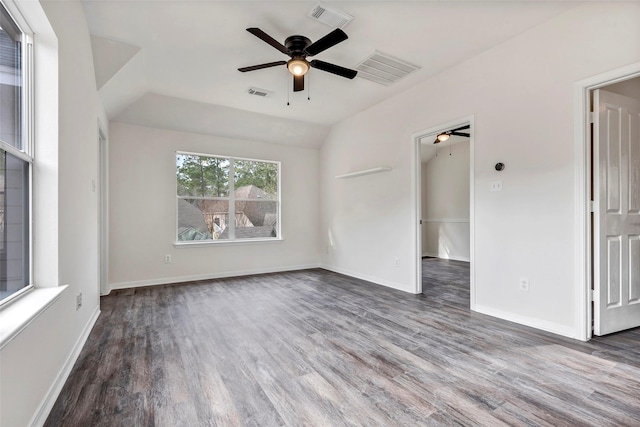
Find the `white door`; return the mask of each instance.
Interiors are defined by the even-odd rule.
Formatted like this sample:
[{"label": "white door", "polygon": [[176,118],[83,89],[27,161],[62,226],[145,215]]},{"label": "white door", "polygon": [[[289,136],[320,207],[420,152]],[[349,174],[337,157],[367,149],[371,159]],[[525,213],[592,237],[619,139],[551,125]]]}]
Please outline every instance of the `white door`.
[{"label": "white door", "polygon": [[594,95],[594,104],[598,110],[595,115],[593,136],[594,192],[595,209],[594,220],[594,335],[603,335],[640,326],[640,101],[602,90],[595,90]]}]

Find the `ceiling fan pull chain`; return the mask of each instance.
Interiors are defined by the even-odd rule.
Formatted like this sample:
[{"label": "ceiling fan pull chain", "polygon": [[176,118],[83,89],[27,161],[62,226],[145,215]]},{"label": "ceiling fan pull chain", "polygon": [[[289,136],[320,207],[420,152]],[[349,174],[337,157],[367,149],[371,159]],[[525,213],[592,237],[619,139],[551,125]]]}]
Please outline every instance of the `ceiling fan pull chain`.
[{"label": "ceiling fan pull chain", "polygon": [[311,82],[310,84],[311,79],[310,74],[307,74],[307,85],[308,101],[310,101],[310,90]]},{"label": "ceiling fan pull chain", "polygon": [[291,105],[290,104],[290,89],[289,85],[290,87],[288,80],[287,82],[287,106]]},{"label": "ceiling fan pull chain", "polygon": [[451,150],[451,141],[449,141],[449,147],[450,151],[449,155],[451,156],[452,155]]}]

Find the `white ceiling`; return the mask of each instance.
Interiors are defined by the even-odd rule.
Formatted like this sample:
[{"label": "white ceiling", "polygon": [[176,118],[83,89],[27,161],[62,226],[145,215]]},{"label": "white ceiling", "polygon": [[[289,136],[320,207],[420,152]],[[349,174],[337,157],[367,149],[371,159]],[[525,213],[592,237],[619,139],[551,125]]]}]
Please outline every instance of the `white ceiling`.
[{"label": "white ceiling", "polygon": [[[82,0],[91,36],[100,94],[110,119],[174,129],[223,134],[235,137],[317,146],[321,143],[331,125],[370,107],[490,48],[576,5],[574,2],[520,1],[330,1],[325,3],[355,17],[344,29],[349,39],[313,57],[353,69],[376,49],[423,67],[419,71],[388,87],[357,77],[351,80],[313,69],[308,74],[307,91],[291,94],[289,107],[287,97],[292,81],[284,66],[243,73],[236,70],[240,67],[287,59],[289,58],[246,31],[247,27],[258,27],[282,43],[287,36],[294,34],[304,35],[315,41],[334,29],[307,17],[316,1],[228,1],[150,0],[144,1]],[[246,94],[250,86],[273,91],[273,97],[263,98]],[[258,127],[243,133],[248,123],[256,123]],[[224,123],[229,130],[219,131],[219,123]],[[195,118],[189,111],[202,111]]]}]

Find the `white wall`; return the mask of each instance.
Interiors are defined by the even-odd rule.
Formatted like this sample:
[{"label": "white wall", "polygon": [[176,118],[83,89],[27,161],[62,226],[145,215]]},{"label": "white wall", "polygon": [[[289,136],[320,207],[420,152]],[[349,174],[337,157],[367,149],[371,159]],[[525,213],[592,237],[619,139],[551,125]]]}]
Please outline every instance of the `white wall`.
[{"label": "white wall", "polygon": [[[313,267],[319,265],[319,183],[319,150],[240,140],[206,135],[158,129],[115,122],[110,122],[110,181],[110,267],[109,276],[112,289],[117,288],[264,272]],[[279,242],[231,243],[192,247],[175,247],[176,208],[175,151],[181,151],[269,160],[281,162],[282,236],[284,240]],[[172,254],[172,264],[164,264],[165,254]]]},{"label": "white wall", "polygon": [[[35,275],[36,286],[55,286],[68,283],[69,288],[47,309],[1,350],[0,385],[0,426],[15,426],[38,425],[43,422],[67,376],[98,312],[99,305],[97,275],[97,200],[90,181],[97,177],[97,119],[105,117],[97,96],[89,36],[82,7],[78,1],[46,2],[42,6],[57,36],[59,57],[55,58],[55,38],[43,39],[43,43],[36,46],[36,72],[41,83],[52,76],[59,82],[48,82],[49,86],[43,88],[36,100],[41,103],[36,114],[39,123],[36,128],[36,164],[34,189]],[[83,295],[83,306],[76,312],[75,297],[81,291]],[[55,104],[45,106],[44,102],[58,95],[58,117]],[[26,2],[20,6],[27,9],[39,5],[34,2]],[[34,28],[37,43],[41,33],[38,28]]]},{"label": "white wall", "polygon": [[[569,336],[580,337],[583,327],[576,319],[576,289],[585,285],[576,283],[574,265],[576,257],[574,241],[576,228],[573,93],[575,81],[640,61],[640,4],[607,2],[582,4],[500,45],[335,126],[321,151],[322,219],[323,245],[329,245],[328,232],[333,233],[335,244],[323,261],[326,266],[409,292],[415,292],[417,277],[415,239],[413,179],[414,133],[469,116],[474,116],[475,255],[475,308],[479,311]],[[353,169],[372,167],[386,163],[394,167],[393,172],[347,182],[334,179],[334,175]],[[499,176],[503,181],[503,192],[490,192],[490,182],[499,175],[492,167],[499,160],[508,166]],[[520,277],[529,277],[531,290],[523,293],[517,286]],[[399,257],[400,267],[394,267],[394,257]],[[438,98],[438,103],[424,101]]]},{"label": "white wall", "polygon": [[59,250],[60,284],[69,284],[74,295],[82,292],[84,304],[78,316],[85,320],[78,323],[83,326],[99,304],[98,268],[98,192],[94,184],[98,181],[99,123],[107,124],[107,120],[96,90],[91,45],[82,7],[79,2],[48,2],[44,4],[46,12],[59,38],[60,74],[59,201]]},{"label": "white wall", "polygon": [[470,255],[470,226],[469,222],[470,204],[470,184],[469,141],[454,144],[449,148],[446,143],[441,144],[438,155],[430,158],[427,162],[423,162],[421,168],[422,256],[428,256],[465,261],[469,261]]}]

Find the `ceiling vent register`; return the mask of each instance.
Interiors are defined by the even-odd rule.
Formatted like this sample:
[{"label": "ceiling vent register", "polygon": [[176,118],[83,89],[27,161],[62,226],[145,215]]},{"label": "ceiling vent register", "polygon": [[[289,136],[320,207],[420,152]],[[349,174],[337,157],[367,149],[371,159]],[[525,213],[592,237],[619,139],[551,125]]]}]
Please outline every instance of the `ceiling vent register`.
[{"label": "ceiling vent register", "polygon": [[354,17],[335,8],[331,8],[319,1],[309,13],[308,16],[313,19],[330,26],[334,28],[344,28]]},{"label": "ceiling vent register", "polygon": [[386,86],[389,86],[397,81],[422,68],[416,65],[381,52],[376,51],[354,68],[359,71],[357,76]]},{"label": "ceiling vent register", "polygon": [[253,87],[248,88],[248,93],[251,95],[268,98],[272,95],[272,92],[266,90]]}]

